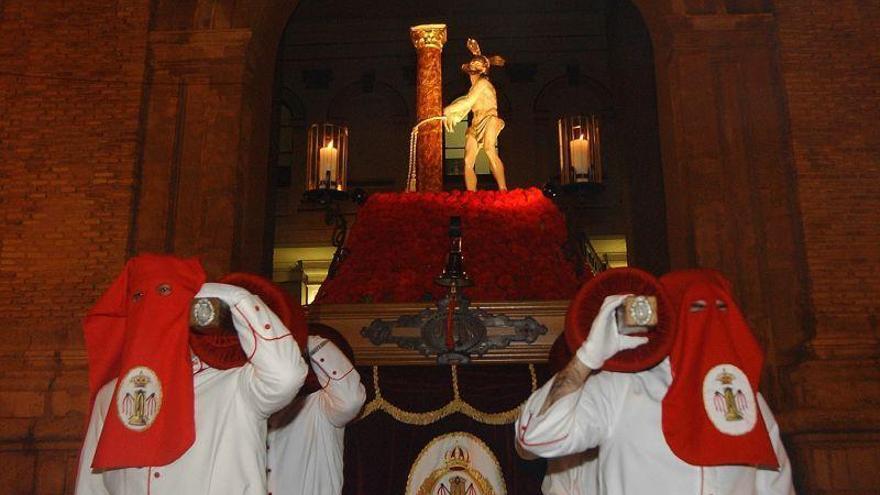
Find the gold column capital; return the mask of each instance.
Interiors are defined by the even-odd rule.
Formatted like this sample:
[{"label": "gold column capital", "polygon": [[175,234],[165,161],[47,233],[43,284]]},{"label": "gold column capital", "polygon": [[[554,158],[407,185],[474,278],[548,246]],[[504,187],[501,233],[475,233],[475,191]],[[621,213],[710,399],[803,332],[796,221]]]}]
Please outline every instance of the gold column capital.
[{"label": "gold column capital", "polygon": [[410,27],[410,36],[412,42],[416,49],[431,48],[441,49],[447,40],[447,29],[445,24],[424,24]]}]

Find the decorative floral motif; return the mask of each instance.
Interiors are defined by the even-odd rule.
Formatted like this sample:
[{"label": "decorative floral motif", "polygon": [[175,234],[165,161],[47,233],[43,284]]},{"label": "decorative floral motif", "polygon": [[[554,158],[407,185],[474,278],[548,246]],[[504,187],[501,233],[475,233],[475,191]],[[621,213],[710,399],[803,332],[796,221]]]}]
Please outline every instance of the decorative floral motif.
[{"label": "decorative floral motif", "polygon": [[473,301],[502,300],[506,301],[567,299],[573,296],[581,282],[576,275],[574,264],[563,255],[562,246],[568,237],[563,215],[537,188],[501,192],[494,191],[423,193],[382,193],[371,196],[359,212],[346,244],[350,254],[340,266],[336,276],[323,284],[315,303],[417,302],[441,298],[445,290],[434,283],[434,278],[442,271],[449,246],[448,229],[450,216],[462,216],[463,250],[466,271],[475,284],[464,292]]}]

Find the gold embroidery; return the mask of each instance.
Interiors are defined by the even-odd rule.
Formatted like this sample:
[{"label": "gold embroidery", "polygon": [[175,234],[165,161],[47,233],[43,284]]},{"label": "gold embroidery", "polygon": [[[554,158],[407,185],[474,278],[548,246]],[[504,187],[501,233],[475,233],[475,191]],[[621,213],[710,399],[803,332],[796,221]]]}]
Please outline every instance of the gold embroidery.
[{"label": "gold embroidery", "polygon": [[[420,487],[416,495],[433,495],[432,488],[450,471],[446,466],[435,470],[426,478]],[[477,485],[480,495],[496,495],[491,485],[477,470],[468,467],[462,469],[470,478]],[[451,489],[449,493],[452,495],[464,494],[463,483],[463,484]],[[463,482],[464,478],[458,477],[452,479],[456,481],[460,480]]]},{"label": "gold embroidery", "polygon": [[[372,370],[375,395],[374,399],[365,406],[358,420],[363,419],[377,411],[382,411],[391,416],[396,420],[403,423],[422,426],[434,423],[452,414],[460,413],[480,423],[494,425],[512,424],[517,418],[524,402],[513,409],[496,413],[483,412],[475,408],[460,397],[458,380],[457,365],[451,365],[453,393],[453,400],[442,407],[431,411],[421,412],[412,412],[403,410],[387,401],[382,395],[379,383],[379,377],[378,366],[373,366]],[[533,365],[529,364],[532,394],[537,388],[537,376]]]},{"label": "gold embroidery", "polygon": [[[472,434],[460,431],[444,434],[434,438],[420,451],[411,467],[407,480],[407,490],[411,489],[413,482],[414,468],[420,464],[425,454],[437,443],[442,441],[451,436],[461,436],[466,437],[476,444],[482,447],[489,455],[498,474],[504,473],[499,462],[493,451],[480,439]],[[416,495],[432,495],[427,492],[448,470],[448,466],[432,471],[422,483]],[[468,467],[467,472],[475,482],[482,494],[495,495],[492,485],[478,470]],[[501,485],[499,495],[506,494],[505,480],[502,475],[498,480]],[[529,364],[534,384],[536,379],[532,365]]]}]

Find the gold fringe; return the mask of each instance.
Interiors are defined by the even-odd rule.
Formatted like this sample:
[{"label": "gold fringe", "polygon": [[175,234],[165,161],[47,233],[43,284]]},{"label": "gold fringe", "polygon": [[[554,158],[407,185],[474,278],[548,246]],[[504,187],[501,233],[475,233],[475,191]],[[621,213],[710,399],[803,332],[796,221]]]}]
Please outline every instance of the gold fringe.
[{"label": "gold fringe", "polygon": [[[422,426],[434,423],[452,414],[460,413],[480,423],[492,425],[501,425],[514,423],[518,416],[524,402],[511,410],[494,413],[489,413],[478,410],[462,399],[461,400],[458,380],[457,365],[451,365],[453,392],[453,400],[442,407],[431,411],[423,412],[412,412],[403,410],[384,399],[380,391],[378,366],[372,366],[373,381],[375,393],[375,398],[366,405],[357,419],[363,419],[377,411],[382,411],[391,416],[396,420],[406,424]],[[537,388],[537,376],[533,365],[529,364],[532,394]]]}]

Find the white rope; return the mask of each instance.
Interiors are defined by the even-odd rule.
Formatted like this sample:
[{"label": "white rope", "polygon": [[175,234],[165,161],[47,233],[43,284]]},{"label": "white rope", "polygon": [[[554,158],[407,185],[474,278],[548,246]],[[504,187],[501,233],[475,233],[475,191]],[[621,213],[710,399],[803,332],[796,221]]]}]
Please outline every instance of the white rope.
[{"label": "white rope", "polygon": [[424,119],[415,125],[411,132],[409,150],[409,163],[408,174],[405,191],[408,192],[415,192],[417,183],[416,156],[416,152],[419,129],[422,125],[433,121],[440,120],[445,121],[447,117],[441,116],[435,116]]}]

